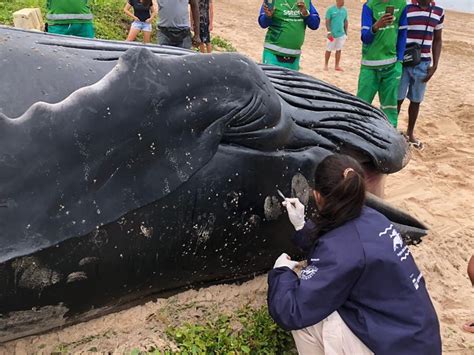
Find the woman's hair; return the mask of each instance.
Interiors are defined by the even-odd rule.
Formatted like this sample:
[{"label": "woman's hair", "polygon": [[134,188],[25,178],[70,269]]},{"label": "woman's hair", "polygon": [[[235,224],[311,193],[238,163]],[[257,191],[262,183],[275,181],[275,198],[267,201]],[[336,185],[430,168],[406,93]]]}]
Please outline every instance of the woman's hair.
[{"label": "woman's hair", "polygon": [[335,154],[327,157],[320,163],[315,172],[315,190],[320,193],[324,200],[322,206],[318,207],[318,212],[315,218],[316,228],[314,232],[314,237],[317,238],[323,234],[346,223],[351,220],[360,216],[365,200],[365,180],[364,171],[358,162],[349,156],[339,154]]}]

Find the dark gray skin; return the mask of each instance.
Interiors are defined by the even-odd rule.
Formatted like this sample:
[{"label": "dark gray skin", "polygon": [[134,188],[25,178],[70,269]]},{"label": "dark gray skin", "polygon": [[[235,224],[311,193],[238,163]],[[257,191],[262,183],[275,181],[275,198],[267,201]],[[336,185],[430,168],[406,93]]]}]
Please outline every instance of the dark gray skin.
[{"label": "dark gray skin", "polygon": [[[277,187],[288,196],[297,196],[313,210],[309,199],[315,168],[330,152],[341,151],[356,157],[368,170],[386,173],[398,171],[406,164],[406,142],[390,125],[379,110],[336,88],[304,75],[278,68],[260,67],[244,56],[235,54],[205,56],[156,46],[146,48],[120,43],[76,39],[0,28],[0,40],[2,44],[0,82],[9,84],[0,87],[0,218],[0,342],[93,317],[119,308],[146,295],[166,292],[211,282],[240,279],[268,269],[283,250],[297,256],[289,240],[292,228],[276,195]],[[424,229],[423,225],[376,200],[372,205],[380,207],[391,220]]]}]

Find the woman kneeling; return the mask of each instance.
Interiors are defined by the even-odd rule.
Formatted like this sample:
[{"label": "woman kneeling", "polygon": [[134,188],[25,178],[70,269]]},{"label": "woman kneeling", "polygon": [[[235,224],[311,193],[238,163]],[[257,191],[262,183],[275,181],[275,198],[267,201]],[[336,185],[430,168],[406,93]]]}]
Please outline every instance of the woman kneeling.
[{"label": "woman kneeling", "polygon": [[297,199],[284,199],[291,223],[295,226],[294,243],[308,254],[307,266],[302,269],[300,278],[293,270],[298,263],[282,253],[268,277],[268,302],[270,315],[284,329],[291,330],[300,354],[330,354],[441,355],[441,343],[438,319],[425,286],[425,281],[397,230],[386,217],[365,205],[365,182],[363,170],[357,162],[349,157],[336,154],[325,158],[316,170],[314,195],[318,211],[314,221],[305,221],[304,205]]}]

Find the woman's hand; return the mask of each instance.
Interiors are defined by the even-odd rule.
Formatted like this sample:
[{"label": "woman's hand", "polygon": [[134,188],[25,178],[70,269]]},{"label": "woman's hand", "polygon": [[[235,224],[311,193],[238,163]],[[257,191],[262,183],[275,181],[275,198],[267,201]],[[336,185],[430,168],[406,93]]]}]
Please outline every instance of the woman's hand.
[{"label": "woman's hand", "polygon": [[305,223],[305,206],[300,202],[298,198],[286,198],[282,204],[287,208],[288,216],[290,221],[293,225],[296,231],[300,230],[304,227]]},{"label": "woman's hand", "polygon": [[273,268],[286,267],[290,268],[292,270],[300,263],[296,261],[292,261],[289,255],[285,253],[282,253],[277,259],[275,263]]}]

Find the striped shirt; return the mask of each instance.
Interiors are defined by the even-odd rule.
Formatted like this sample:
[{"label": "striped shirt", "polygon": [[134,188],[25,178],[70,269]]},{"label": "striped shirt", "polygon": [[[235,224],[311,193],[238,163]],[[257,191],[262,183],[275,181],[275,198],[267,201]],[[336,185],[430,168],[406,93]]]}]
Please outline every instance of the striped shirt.
[{"label": "striped shirt", "polygon": [[432,10],[430,17],[430,7],[422,9],[415,1],[411,4],[407,5],[408,33],[407,31],[407,44],[414,43],[423,44],[421,52],[422,61],[431,61],[431,50],[434,31],[443,29],[444,17],[445,13],[444,9],[436,5],[431,6]]}]

